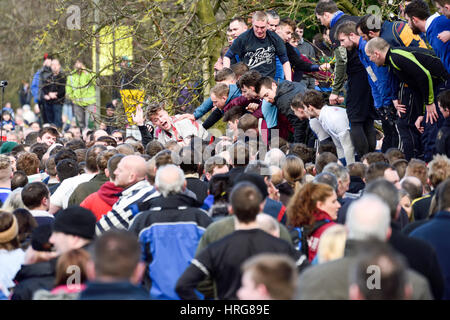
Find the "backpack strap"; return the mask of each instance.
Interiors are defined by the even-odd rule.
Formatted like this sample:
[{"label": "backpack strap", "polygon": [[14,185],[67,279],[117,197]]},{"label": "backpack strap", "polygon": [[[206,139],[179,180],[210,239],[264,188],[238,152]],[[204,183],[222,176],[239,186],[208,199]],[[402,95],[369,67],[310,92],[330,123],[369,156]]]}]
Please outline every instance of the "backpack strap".
[{"label": "backpack strap", "polygon": [[[283,217],[284,217],[284,216],[286,209],[286,208],[283,204],[278,214],[277,219],[278,222],[281,222]],[[296,229],[298,229],[297,227]]]}]

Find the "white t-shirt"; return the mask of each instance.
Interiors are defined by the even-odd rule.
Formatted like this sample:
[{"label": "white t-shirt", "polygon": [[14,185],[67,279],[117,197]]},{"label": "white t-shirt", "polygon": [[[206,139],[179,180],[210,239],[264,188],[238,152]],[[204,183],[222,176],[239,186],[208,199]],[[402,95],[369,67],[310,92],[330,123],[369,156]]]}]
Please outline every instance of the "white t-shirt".
[{"label": "white t-shirt", "polygon": [[66,179],[61,183],[53,194],[50,199],[50,203],[55,206],[65,209],[68,207],[68,202],[70,197],[73,192],[80,184],[91,180],[95,175],[91,173],[86,173]]},{"label": "white t-shirt", "polygon": [[25,252],[21,249],[17,249],[10,251],[4,249],[0,249],[0,286],[6,297],[10,294],[8,289],[15,286],[13,280],[20,269],[25,260]]}]

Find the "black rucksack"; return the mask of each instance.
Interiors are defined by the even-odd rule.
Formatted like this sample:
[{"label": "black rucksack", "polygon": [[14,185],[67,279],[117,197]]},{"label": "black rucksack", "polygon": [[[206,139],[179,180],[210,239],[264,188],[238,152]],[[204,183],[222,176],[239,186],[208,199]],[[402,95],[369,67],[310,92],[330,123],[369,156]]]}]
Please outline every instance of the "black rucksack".
[{"label": "black rucksack", "polygon": [[291,237],[294,247],[304,255],[309,256],[308,237],[312,235],[315,231],[324,225],[331,221],[326,219],[324,220],[317,221],[311,226],[307,226],[295,227],[290,230]]}]

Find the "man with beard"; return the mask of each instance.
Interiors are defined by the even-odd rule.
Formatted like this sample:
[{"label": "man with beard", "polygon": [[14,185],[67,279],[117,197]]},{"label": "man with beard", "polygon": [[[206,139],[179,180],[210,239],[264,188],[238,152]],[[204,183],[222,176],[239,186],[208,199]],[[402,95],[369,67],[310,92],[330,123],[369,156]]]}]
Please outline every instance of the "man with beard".
[{"label": "man with beard", "polygon": [[336,59],[335,75],[336,75],[332,93],[329,98],[330,105],[336,104],[339,99],[338,94],[343,87],[344,80],[346,72],[348,79],[347,84],[346,109],[351,128],[351,138],[359,157],[362,157],[366,153],[374,151],[376,146],[376,133],[374,127],[374,121],[377,117],[366,71],[358,56],[357,50],[342,50],[339,46],[339,42],[335,37],[336,29],[343,23],[350,21],[357,22],[360,18],[346,15],[338,9],[337,5],[332,1],[319,1],[315,9],[315,15],[322,25],[330,29],[330,38],[335,49]]},{"label": "man with beard", "polygon": [[391,106],[392,102],[388,95],[390,90],[388,77],[389,73],[387,67],[379,67],[369,59],[364,50],[367,42],[356,33],[356,22],[350,21],[340,24],[336,31],[336,37],[340,42],[341,46],[349,50],[356,49],[362,64],[363,64],[368,74],[368,78],[372,93],[376,110],[381,118],[383,131],[385,138],[383,139],[382,152],[384,152],[392,147],[399,148],[399,138],[397,130],[395,126],[395,109]]}]

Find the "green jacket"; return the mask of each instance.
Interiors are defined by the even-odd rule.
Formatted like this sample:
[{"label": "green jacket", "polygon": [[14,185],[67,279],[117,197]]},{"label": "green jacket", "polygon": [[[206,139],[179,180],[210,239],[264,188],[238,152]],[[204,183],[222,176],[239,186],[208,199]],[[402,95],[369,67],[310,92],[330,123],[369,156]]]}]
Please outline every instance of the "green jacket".
[{"label": "green jacket", "polygon": [[95,76],[95,74],[87,71],[85,71],[80,74],[76,71],[67,76],[66,89],[66,94],[69,99],[75,104],[81,106],[88,106],[96,103]]},{"label": "green jacket", "polygon": [[75,205],[79,205],[88,196],[93,193],[98,191],[103,184],[110,180],[108,179],[104,173],[99,173],[93,177],[90,181],[82,183],[75,189],[69,199],[68,205],[71,206]]},{"label": "green jacket", "polygon": [[334,73],[335,73],[335,78],[332,87],[332,93],[338,95],[344,89],[344,85],[347,77],[346,72],[347,56],[347,52],[345,48],[340,46],[341,47],[336,48],[334,52],[335,53],[336,61]]}]

